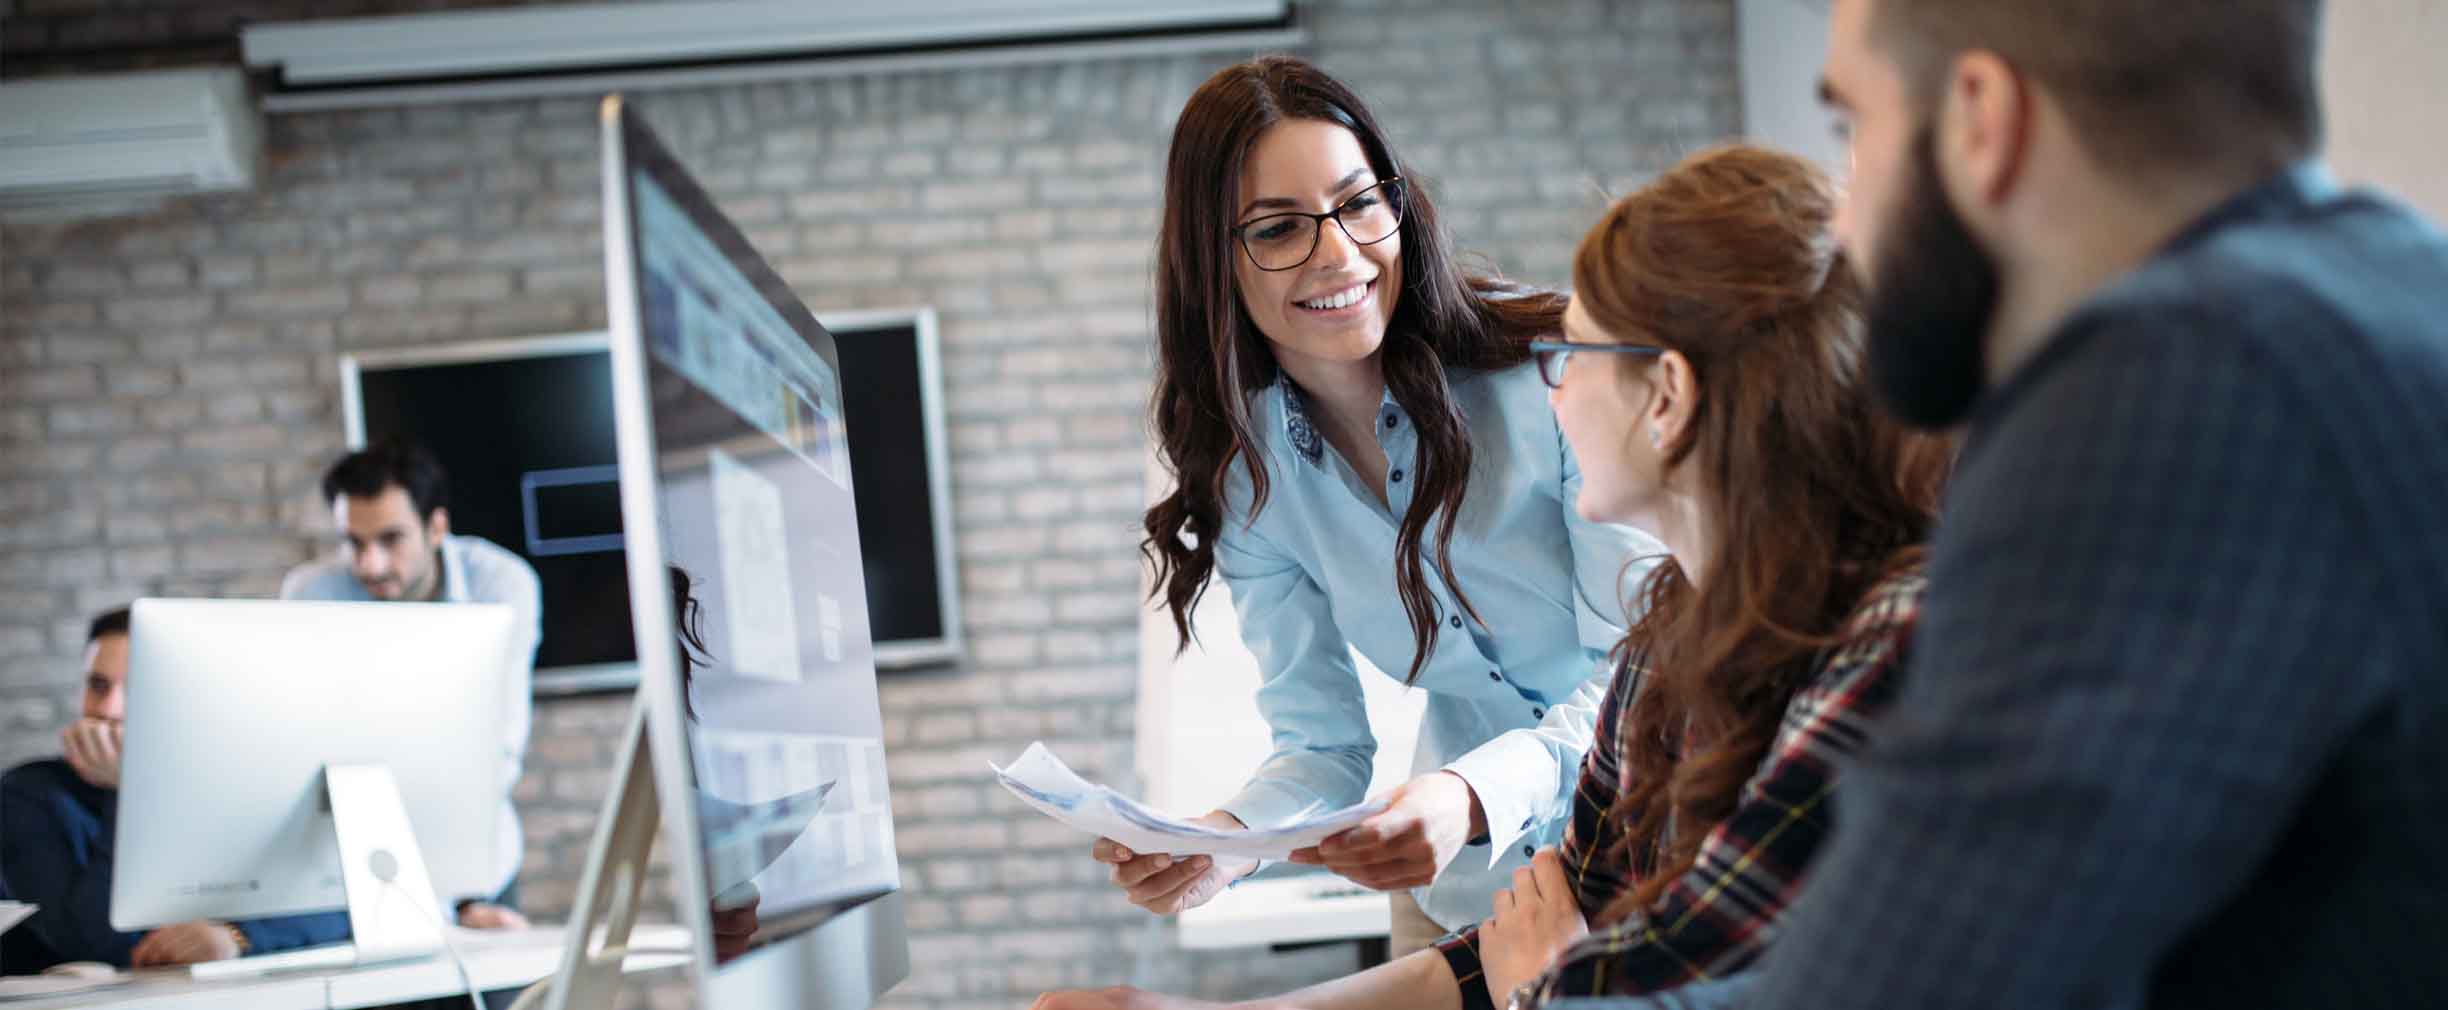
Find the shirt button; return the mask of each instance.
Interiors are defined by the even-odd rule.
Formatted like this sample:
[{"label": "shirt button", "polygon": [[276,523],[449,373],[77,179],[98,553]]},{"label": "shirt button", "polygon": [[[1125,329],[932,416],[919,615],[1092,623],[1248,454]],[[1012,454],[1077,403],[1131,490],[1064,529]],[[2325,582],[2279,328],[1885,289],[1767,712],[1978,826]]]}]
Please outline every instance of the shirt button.
[{"label": "shirt button", "polygon": [[1534,818],[1525,818],[1521,826],[1521,830],[1528,830],[1534,822]]},{"label": "shirt button", "polygon": [[1492,681],[1501,682],[1502,678],[1498,671],[1490,670],[1488,674]]},{"label": "shirt button", "polygon": [[1534,719],[1543,719],[1544,715],[1544,708],[1534,707],[1533,712]]},{"label": "shirt button", "polygon": [[1462,627],[1462,619],[1459,615],[1455,615],[1449,618],[1450,626],[1457,629]]},{"label": "shirt button", "polygon": [[1525,845],[1523,850],[1525,858],[1534,857],[1535,855],[1535,848],[1529,845]]},{"label": "shirt button", "polygon": [[1385,417],[1385,425],[1389,430],[1399,426],[1399,415],[1389,412]]},{"label": "shirt button", "polygon": [[1395,483],[1400,483],[1403,479],[1404,475],[1404,471],[1400,469],[1394,469],[1390,474],[1390,480]]}]

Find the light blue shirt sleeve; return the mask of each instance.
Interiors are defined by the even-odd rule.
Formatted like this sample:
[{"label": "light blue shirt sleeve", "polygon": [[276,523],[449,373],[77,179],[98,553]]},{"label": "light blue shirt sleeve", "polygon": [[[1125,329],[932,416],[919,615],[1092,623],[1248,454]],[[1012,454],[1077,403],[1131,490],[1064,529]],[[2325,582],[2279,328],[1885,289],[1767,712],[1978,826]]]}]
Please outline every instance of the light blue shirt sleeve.
[{"label": "light blue shirt sleeve", "polygon": [[481,553],[475,548],[463,549],[463,571],[468,582],[465,598],[470,601],[507,604],[514,610],[518,637],[512,648],[513,655],[531,668],[541,634],[540,580],[530,565],[516,555],[497,547]]},{"label": "light blue shirt sleeve", "polygon": [[1596,715],[1612,677],[1606,657],[1626,631],[1626,603],[1629,593],[1666,554],[1662,544],[1636,528],[1582,519],[1575,504],[1583,480],[1576,461],[1565,445],[1560,496],[1573,563],[1575,625],[1589,665],[1589,674],[1566,699],[1551,706],[1537,726],[1509,731],[1449,762],[1444,768],[1469,782],[1487,821],[1490,867],[1501,861],[1521,835],[1541,823],[1567,815],[1578,786],[1581,763],[1592,742]]},{"label": "light blue shirt sleeve", "polygon": [[[532,668],[541,633],[540,581],[530,564],[506,550],[478,539],[455,544],[461,571],[454,573],[466,579],[462,592],[451,594],[469,601],[504,604],[513,610],[514,637],[510,650],[512,675],[505,678],[503,705],[502,781],[513,790],[521,777],[532,726]],[[500,885],[506,887],[516,876],[524,848],[513,804],[503,820],[497,847]]]},{"label": "light blue shirt sleeve", "polygon": [[1217,570],[1231,594],[1244,642],[1256,658],[1261,680],[1256,703],[1272,734],[1273,751],[1239,793],[1220,807],[1253,828],[1280,823],[1313,808],[1338,808],[1363,801],[1372,777],[1376,742],[1369,725],[1364,695],[1346,640],[1336,625],[1325,593],[1294,558],[1256,532],[1230,521],[1216,543]]}]

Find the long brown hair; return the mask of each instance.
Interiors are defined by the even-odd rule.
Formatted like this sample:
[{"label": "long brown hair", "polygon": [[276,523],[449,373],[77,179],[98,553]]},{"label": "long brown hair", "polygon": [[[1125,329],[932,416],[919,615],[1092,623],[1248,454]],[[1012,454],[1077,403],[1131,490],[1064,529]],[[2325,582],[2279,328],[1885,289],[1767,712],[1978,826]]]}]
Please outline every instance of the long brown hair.
[{"label": "long brown hair", "polygon": [[[1437,638],[1437,606],[1426,580],[1423,546],[1433,541],[1435,565],[1447,572],[1450,541],[1471,470],[1472,446],[1447,384],[1446,368],[1497,369],[1524,362],[1529,338],[1559,328],[1564,299],[1551,294],[1512,295],[1500,281],[1463,272],[1438,218],[1428,184],[1406,171],[1366,106],[1344,85],[1300,59],[1277,56],[1237,64],[1215,74],[1190,96],[1171,139],[1157,261],[1156,300],[1158,362],[1151,418],[1162,461],[1176,481],[1175,490],[1144,513],[1142,553],[1150,562],[1182,647],[1190,641],[1189,615],[1214,571],[1214,541],[1225,520],[1224,489],[1236,460],[1245,467],[1253,488],[1247,521],[1254,520],[1269,496],[1269,478],[1247,413],[1247,395],[1278,380],[1278,369],[1266,339],[1243,312],[1234,284],[1231,203],[1252,145],[1267,128],[1291,118],[1343,125],[1357,137],[1379,179],[1404,175],[1408,198],[1401,230],[1403,284],[1379,354],[1390,395],[1413,418],[1421,451],[1415,495],[1399,523],[1394,560],[1399,594],[1413,632],[1416,652],[1405,680],[1415,680]],[[1457,585],[1454,597],[1475,620],[1478,616]]]},{"label": "long brown hair", "polygon": [[1646,608],[1617,651],[1647,677],[1618,730],[1630,786],[1607,817],[1627,826],[1625,851],[1601,855],[1632,867],[1641,882],[1600,916],[1612,923],[1646,908],[1695,862],[1701,840],[1731,813],[1772,743],[1784,711],[1844,622],[1877,581],[1919,562],[1951,455],[1944,441],[1909,432],[1877,410],[1863,376],[1859,318],[1862,294],[1828,231],[1836,204],[1828,179],[1802,159],[1740,144],[1698,153],[1615,204],[1577,249],[1575,291],[1592,322],[1618,339],[1664,346],[1689,359],[1698,392],[1691,421],[1666,454],[1692,476],[1702,515],[1715,525],[1715,552],[1705,581],[1698,584],[1672,559],[1655,569],[1640,590]]}]

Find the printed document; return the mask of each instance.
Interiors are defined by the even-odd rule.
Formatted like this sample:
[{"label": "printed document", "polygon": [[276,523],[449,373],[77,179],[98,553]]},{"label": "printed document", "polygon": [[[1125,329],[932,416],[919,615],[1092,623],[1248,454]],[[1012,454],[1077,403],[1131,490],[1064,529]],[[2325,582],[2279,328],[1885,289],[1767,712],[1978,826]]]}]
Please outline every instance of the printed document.
[{"label": "printed document", "polygon": [[1224,830],[1163,814],[1103,786],[1086,781],[1037,741],[1008,767],[992,766],[1003,785],[1034,808],[1085,833],[1110,838],[1138,854],[1207,855],[1281,860],[1297,849],[1310,847],[1387,809],[1388,802],[1381,798],[1337,810],[1315,809],[1282,824],[1242,830]]}]

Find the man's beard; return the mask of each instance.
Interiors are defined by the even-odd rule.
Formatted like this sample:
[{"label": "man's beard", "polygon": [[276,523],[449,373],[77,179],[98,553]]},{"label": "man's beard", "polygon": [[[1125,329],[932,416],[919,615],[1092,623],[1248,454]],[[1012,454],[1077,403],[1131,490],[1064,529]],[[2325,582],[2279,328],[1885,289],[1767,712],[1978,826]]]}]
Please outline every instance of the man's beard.
[{"label": "man's beard", "polygon": [[1925,126],[1917,134],[1905,163],[1907,176],[1901,200],[1882,229],[1865,312],[1869,374],[1891,413],[1909,425],[1929,429],[1949,429],[1967,417],[1985,388],[1983,342],[1997,308],[1999,277],[1996,261],[1979,245],[1948,200],[1936,170],[1932,130]]}]

